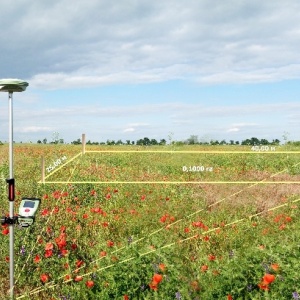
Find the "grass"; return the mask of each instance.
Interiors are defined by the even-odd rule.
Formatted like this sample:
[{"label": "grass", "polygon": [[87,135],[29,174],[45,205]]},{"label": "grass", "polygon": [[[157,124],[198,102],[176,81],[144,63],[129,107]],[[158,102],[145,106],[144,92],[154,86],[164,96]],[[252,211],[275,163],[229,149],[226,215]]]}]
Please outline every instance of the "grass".
[{"label": "grass", "polygon": [[[86,154],[70,160],[81,151],[81,147],[72,145],[15,145],[16,208],[23,196],[43,198],[35,224],[26,230],[15,227],[15,289],[16,299],[296,299],[300,290],[299,285],[300,233],[299,208],[300,190],[298,182],[300,173],[299,153],[276,153],[276,151],[300,151],[297,147],[287,149],[283,146],[277,147],[275,153],[203,153],[199,154],[181,153],[177,151],[250,151],[252,147],[232,146],[165,146],[148,148],[129,146],[88,146]],[[6,295],[8,288],[8,238],[3,228],[0,237],[0,252],[1,270],[0,283],[1,295]],[[0,148],[1,205],[3,215],[7,212],[8,205],[5,179],[8,175],[7,145]],[[62,157],[66,157],[66,165],[47,172],[46,184],[38,184],[41,178],[41,156],[45,157],[46,168]],[[97,153],[88,151],[104,150],[166,150],[170,153]],[[219,184],[205,183],[209,181],[250,181],[254,183]],[[139,181],[144,184],[111,183],[114,181],[130,182]],[[173,181],[180,182],[192,181],[200,183],[169,184]],[[193,166],[203,166],[205,171],[193,170]],[[183,166],[191,167],[190,172],[183,172]],[[77,181],[88,182],[83,184],[69,183]],[[275,277],[264,277],[267,273]],[[60,183],[47,183],[55,180]],[[95,184],[99,181],[109,183]],[[157,181],[164,183],[146,183]],[[271,181],[267,185],[262,181]]]}]

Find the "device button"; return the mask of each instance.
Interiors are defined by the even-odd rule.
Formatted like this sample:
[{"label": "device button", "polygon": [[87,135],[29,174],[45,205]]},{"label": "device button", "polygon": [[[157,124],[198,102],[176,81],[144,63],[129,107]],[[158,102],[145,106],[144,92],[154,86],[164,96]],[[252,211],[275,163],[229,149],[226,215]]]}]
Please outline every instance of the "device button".
[{"label": "device button", "polygon": [[30,209],[26,208],[28,209],[23,210],[26,212],[30,212]]}]

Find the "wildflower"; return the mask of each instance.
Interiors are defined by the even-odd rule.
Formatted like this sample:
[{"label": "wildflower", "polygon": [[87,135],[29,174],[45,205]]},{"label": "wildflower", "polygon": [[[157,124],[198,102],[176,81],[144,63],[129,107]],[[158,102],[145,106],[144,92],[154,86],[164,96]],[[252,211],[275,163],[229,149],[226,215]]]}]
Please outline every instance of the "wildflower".
[{"label": "wildflower", "polygon": [[42,209],[41,215],[43,216],[47,216],[49,214],[49,210],[48,209],[44,209],[43,211]]},{"label": "wildflower", "polygon": [[275,280],[275,276],[272,274],[268,274],[268,273],[264,275],[261,282],[258,285],[259,288],[263,290],[267,290],[268,292],[269,288],[269,285]]},{"label": "wildflower", "polygon": [[216,260],[216,256],[211,254],[208,255],[208,260],[211,261],[212,261]]},{"label": "wildflower", "polygon": [[228,294],[227,296],[227,300],[233,300],[233,298],[231,294]]},{"label": "wildflower", "polygon": [[107,246],[109,247],[113,247],[114,246],[114,242],[110,240],[107,241]]},{"label": "wildflower", "polygon": [[39,263],[41,259],[39,255],[36,255],[34,259],[34,263]]},{"label": "wildflower", "polygon": [[155,292],[158,288],[159,283],[162,281],[163,277],[161,274],[159,274],[155,273],[152,278],[152,280],[150,284],[149,285],[150,289],[155,290]]},{"label": "wildflower", "polygon": [[280,230],[284,230],[286,226],[284,223],[280,225],[279,228]]},{"label": "wildflower", "polygon": [[129,300],[129,297],[126,293],[123,297],[124,300]]},{"label": "wildflower", "polygon": [[161,271],[164,272],[166,271],[166,267],[165,264],[161,263],[158,265],[158,266]]},{"label": "wildflower", "polygon": [[45,252],[45,256],[44,254],[45,258],[48,258],[52,256],[53,255],[53,251],[51,250],[46,250]]},{"label": "wildflower", "polygon": [[44,274],[41,275],[40,278],[43,283],[46,283],[49,279],[49,275],[44,273]]},{"label": "wildflower", "polygon": [[53,248],[53,244],[50,242],[46,244],[45,247],[45,251],[50,250],[54,249]]},{"label": "wildflower", "polygon": [[82,260],[77,260],[76,263],[75,263],[77,268],[81,267],[84,263]]},{"label": "wildflower", "polygon": [[209,241],[210,237],[209,239],[209,236],[204,236],[203,239],[205,241]]},{"label": "wildflower", "polygon": [[2,231],[3,236],[4,235],[8,235],[9,231],[9,229],[8,228],[4,228]]},{"label": "wildflower", "polygon": [[160,219],[160,222],[164,223],[164,221],[165,223],[167,219],[167,215],[163,215]]},{"label": "wildflower", "polygon": [[276,272],[279,271],[279,265],[275,263],[274,263],[272,264],[271,265],[271,269]]},{"label": "wildflower", "polygon": [[195,279],[194,281],[192,281],[190,285],[191,285],[192,289],[195,291],[200,290],[200,288],[198,283]]},{"label": "wildflower", "polygon": [[87,282],[86,280],[86,285],[88,288],[92,288],[94,286],[94,282],[92,280],[88,280]]},{"label": "wildflower", "polygon": [[292,293],[293,299],[296,299],[294,300],[298,299],[297,300],[300,299],[300,296],[299,295],[296,291]]},{"label": "wildflower", "polygon": [[162,281],[163,277],[161,274],[156,274],[158,273],[154,274],[153,279],[152,277],[152,281],[158,284]]},{"label": "wildflower", "polygon": [[181,295],[179,291],[175,293],[175,296],[177,300],[181,300],[181,298],[182,300]]},{"label": "wildflower", "polygon": [[74,281],[77,282],[84,280],[83,279],[83,277],[79,275],[77,275],[76,277],[75,275]]},{"label": "wildflower", "polygon": [[72,250],[76,250],[77,248],[77,246],[74,242],[72,245],[71,243],[71,248]]},{"label": "wildflower", "polygon": [[269,290],[269,286],[265,284],[261,283],[259,283],[258,286],[260,289],[268,291]]},{"label": "wildflower", "polygon": [[208,270],[208,266],[206,265],[202,265],[201,267],[201,271],[204,272],[206,272]]},{"label": "wildflower", "polygon": [[26,251],[24,244],[21,248],[20,253],[22,255],[23,255],[27,252]]},{"label": "wildflower", "polygon": [[72,277],[68,274],[66,275],[65,275],[64,279],[65,281],[69,281],[71,278]]},{"label": "wildflower", "polygon": [[265,274],[263,278],[263,282],[267,284],[268,284],[272,283],[275,279],[275,276],[272,274]]},{"label": "wildflower", "polygon": [[66,249],[62,249],[60,254],[62,254],[60,255],[64,257],[68,254],[68,250]]}]

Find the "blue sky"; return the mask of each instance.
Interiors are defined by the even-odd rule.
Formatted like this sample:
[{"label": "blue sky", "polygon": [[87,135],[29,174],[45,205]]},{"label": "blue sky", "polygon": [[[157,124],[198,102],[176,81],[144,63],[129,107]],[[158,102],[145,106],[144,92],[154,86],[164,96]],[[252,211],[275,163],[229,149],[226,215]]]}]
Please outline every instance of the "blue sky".
[{"label": "blue sky", "polygon": [[[46,138],[51,141],[55,132],[68,143],[79,138],[83,132],[90,141],[123,140],[135,140],[145,137],[160,139],[186,140],[190,135],[197,135],[200,140],[222,139],[239,141],[253,137],[282,140],[287,133],[289,140],[300,140],[300,59],[299,55],[300,41],[299,1],[219,1],[193,0],[184,2],[176,0],[166,0],[161,3],[142,0],[125,0],[116,4],[105,0],[74,1],[66,0],[47,2],[19,0],[1,5],[0,18],[2,41],[0,45],[0,78],[20,78],[29,82],[29,86],[25,93],[14,93],[14,140],[26,142]],[[8,141],[8,107],[7,94],[0,92],[0,141]]]}]

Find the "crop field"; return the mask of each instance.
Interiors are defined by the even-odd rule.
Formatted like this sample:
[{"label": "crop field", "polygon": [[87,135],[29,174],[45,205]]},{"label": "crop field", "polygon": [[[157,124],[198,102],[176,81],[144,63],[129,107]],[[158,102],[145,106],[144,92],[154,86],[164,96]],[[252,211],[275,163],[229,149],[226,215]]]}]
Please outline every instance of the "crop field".
[{"label": "crop field", "polygon": [[[225,299],[300,299],[300,212],[300,147],[284,146],[265,148],[246,146],[229,146],[172,145],[147,147],[137,146],[87,146],[84,154],[80,145],[51,145],[15,144],[14,149],[14,175],[16,182],[15,213],[22,197],[41,197],[41,204],[34,224],[26,229],[15,226],[15,299],[121,299]],[[9,278],[9,227],[2,225],[0,237],[0,298],[8,300]],[[5,179],[9,177],[8,160],[8,145],[0,145],[0,171],[1,215],[8,214],[7,186]],[[44,156],[44,179],[40,168]]]}]

